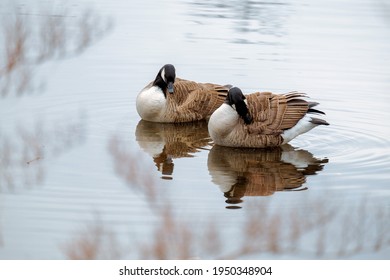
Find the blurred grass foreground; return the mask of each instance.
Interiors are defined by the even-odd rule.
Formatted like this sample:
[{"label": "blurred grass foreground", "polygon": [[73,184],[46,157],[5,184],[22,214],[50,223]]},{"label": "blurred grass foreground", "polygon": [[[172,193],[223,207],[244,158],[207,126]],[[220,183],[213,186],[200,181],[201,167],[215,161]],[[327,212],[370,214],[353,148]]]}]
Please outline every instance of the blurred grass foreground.
[{"label": "blurred grass foreground", "polygon": [[[128,142],[113,134],[108,143],[108,149],[116,175],[144,202],[152,218],[144,221],[145,230],[140,235],[134,234],[124,241],[114,230],[110,221],[100,220],[87,224],[60,246],[65,257],[71,259],[231,259],[274,258],[364,258],[367,254],[390,249],[390,207],[375,202],[362,198],[361,202],[345,203],[348,198],[334,197],[311,197],[308,193],[307,200],[292,209],[275,206],[271,199],[247,201],[243,222],[218,220],[211,212],[198,221],[178,214],[171,198],[163,192],[151,175],[147,162],[138,154],[134,154]],[[0,12],[0,99],[17,97],[34,92],[42,82],[36,79],[39,68],[46,63],[80,54],[109,31],[112,25],[110,20],[102,17],[89,8],[72,11],[64,6],[38,8],[11,4]],[[13,127],[0,127],[0,193],[12,191],[25,184],[42,182],[46,159],[62,153],[83,141],[85,125],[82,115],[72,119],[64,115],[65,121],[49,120],[42,122],[33,119],[30,126],[23,122]],[[142,220],[144,214],[137,210],[137,214]],[[136,229],[139,224],[129,224]],[[0,247],[2,245],[0,223]],[[5,115],[0,111],[0,119]]]},{"label": "blurred grass foreground", "polygon": [[[41,90],[43,84],[47,77],[39,77],[39,70],[45,63],[79,55],[105,35],[112,27],[112,22],[110,18],[101,16],[91,8],[85,8],[71,11],[63,4],[52,4],[49,8],[38,5],[29,6],[25,4],[10,3],[1,7],[0,18],[0,99],[18,97]],[[84,112],[74,116],[65,116],[60,119],[50,120],[34,119],[30,120],[22,119],[15,122],[13,127],[5,128],[5,123],[0,123],[0,191],[14,191],[21,187],[36,185],[43,180],[46,160],[61,154],[84,140],[85,120]],[[0,119],[5,120],[6,112],[0,110]],[[14,108],[10,107],[11,113]]]},{"label": "blurred grass foreground", "polygon": [[[114,135],[109,142],[108,149],[112,157],[115,171],[140,198],[145,200],[156,219],[151,226],[151,231],[143,236],[129,236],[128,242],[122,242],[106,223],[97,218],[94,222],[88,224],[62,247],[64,254],[70,259],[114,259],[118,258],[143,259],[242,259],[273,258],[336,259],[364,258],[369,254],[388,249],[390,245],[389,226],[390,210],[384,205],[373,206],[368,198],[355,203],[344,203],[346,198],[318,198],[308,197],[306,202],[293,209],[274,207],[272,200],[257,200],[247,203],[247,212],[243,223],[237,224],[234,228],[228,227],[225,221],[216,220],[211,212],[206,220],[199,221],[185,218],[175,211],[172,200],[157,186],[157,182],[149,176],[148,164],[137,154],[133,153],[124,140]],[[231,239],[232,231],[236,238]]]},{"label": "blurred grass foreground", "polygon": [[72,12],[65,6],[58,5],[54,8],[43,7],[39,8],[34,7],[29,8],[24,5],[9,4],[8,9],[0,13],[0,98],[14,93],[20,95],[24,93],[31,92],[33,88],[33,79],[38,67],[44,63],[50,61],[80,54],[104,35],[112,28],[112,21],[108,18],[100,16],[91,8],[85,8],[78,11],[72,10]]}]

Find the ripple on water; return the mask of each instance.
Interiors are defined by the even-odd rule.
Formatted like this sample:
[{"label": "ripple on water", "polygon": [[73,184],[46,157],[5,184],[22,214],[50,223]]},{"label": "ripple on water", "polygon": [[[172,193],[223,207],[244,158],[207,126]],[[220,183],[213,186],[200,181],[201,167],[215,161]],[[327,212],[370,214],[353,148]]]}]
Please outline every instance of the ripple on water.
[{"label": "ripple on water", "polygon": [[[322,129],[320,134],[311,132],[297,139],[294,144],[301,147],[306,147],[313,151],[318,155],[323,155],[327,157],[331,163],[337,166],[345,166],[339,170],[345,170],[343,176],[361,176],[369,180],[379,179],[377,176],[373,177],[372,174],[390,174],[390,155],[389,151],[390,143],[389,139],[382,133],[377,131],[374,123],[364,125],[364,130],[354,127],[337,123],[332,124],[325,128],[318,128],[312,131],[318,131]],[[365,120],[362,122],[371,122]]]},{"label": "ripple on water", "polygon": [[65,114],[72,115],[76,110],[77,114],[81,113],[86,116],[87,124],[89,129],[88,134],[95,137],[104,138],[111,134],[116,133],[130,135],[129,131],[132,123],[134,125],[140,118],[136,117],[135,108],[135,97],[126,95],[122,92],[110,91],[86,91],[84,92],[75,92],[64,95],[58,95],[51,97],[44,101],[47,103],[42,105],[50,108],[50,112],[46,112],[53,118],[57,116],[62,116]]}]

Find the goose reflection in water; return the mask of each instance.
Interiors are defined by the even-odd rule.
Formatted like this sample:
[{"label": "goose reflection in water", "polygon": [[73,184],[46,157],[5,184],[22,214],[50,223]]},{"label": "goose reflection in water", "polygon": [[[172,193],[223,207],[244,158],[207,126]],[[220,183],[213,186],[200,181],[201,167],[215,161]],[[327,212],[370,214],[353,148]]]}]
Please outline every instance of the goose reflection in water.
[{"label": "goose reflection in water", "polygon": [[162,174],[162,179],[172,179],[174,167],[173,159],[185,157],[193,157],[193,154],[197,152],[204,147],[210,144],[210,139],[206,121],[202,121],[187,123],[156,123],[140,120],[136,128],[136,140],[141,148],[151,156],[157,168]]},{"label": "goose reflection in water", "polygon": [[319,171],[323,169],[324,164],[328,162],[328,159],[317,159],[309,152],[305,150],[298,150],[289,145],[285,145],[271,149],[244,149],[224,147],[215,145],[211,150],[208,156],[208,166],[209,172],[212,178],[212,182],[218,185],[226,198],[227,208],[242,208],[234,204],[241,203],[244,196],[266,196],[274,194],[277,191],[305,190],[308,188],[302,186],[306,181],[306,176],[315,174]]}]

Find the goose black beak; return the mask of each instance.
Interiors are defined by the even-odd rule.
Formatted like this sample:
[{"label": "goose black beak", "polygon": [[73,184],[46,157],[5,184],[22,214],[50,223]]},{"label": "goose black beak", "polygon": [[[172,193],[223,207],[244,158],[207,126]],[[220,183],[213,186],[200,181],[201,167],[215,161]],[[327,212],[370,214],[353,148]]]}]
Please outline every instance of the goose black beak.
[{"label": "goose black beak", "polygon": [[168,82],[167,86],[168,90],[169,93],[172,94],[173,94],[174,91],[173,82]]},{"label": "goose black beak", "polygon": [[253,120],[252,116],[248,113],[243,117],[245,123],[247,124],[251,124],[253,121]]}]

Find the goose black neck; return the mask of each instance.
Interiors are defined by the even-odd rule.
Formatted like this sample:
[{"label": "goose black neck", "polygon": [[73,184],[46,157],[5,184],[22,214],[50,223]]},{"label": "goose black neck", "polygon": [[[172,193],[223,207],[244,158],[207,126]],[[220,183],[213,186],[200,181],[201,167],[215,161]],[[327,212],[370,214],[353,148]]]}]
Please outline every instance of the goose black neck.
[{"label": "goose black neck", "polygon": [[247,107],[247,106],[243,100],[241,101],[240,101],[235,104],[236,110],[239,116],[244,120],[245,124],[249,124],[252,123],[253,120],[251,116]]},{"label": "goose black neck", "polygon": [[157,87],[161,88],[162,92],[163,92],[165,97],[166,97],[167,85],[167,84],[163,79],[161,76],[160,72],[159,72],[156,77],[153,83],[153,86],[159,86]]}]

